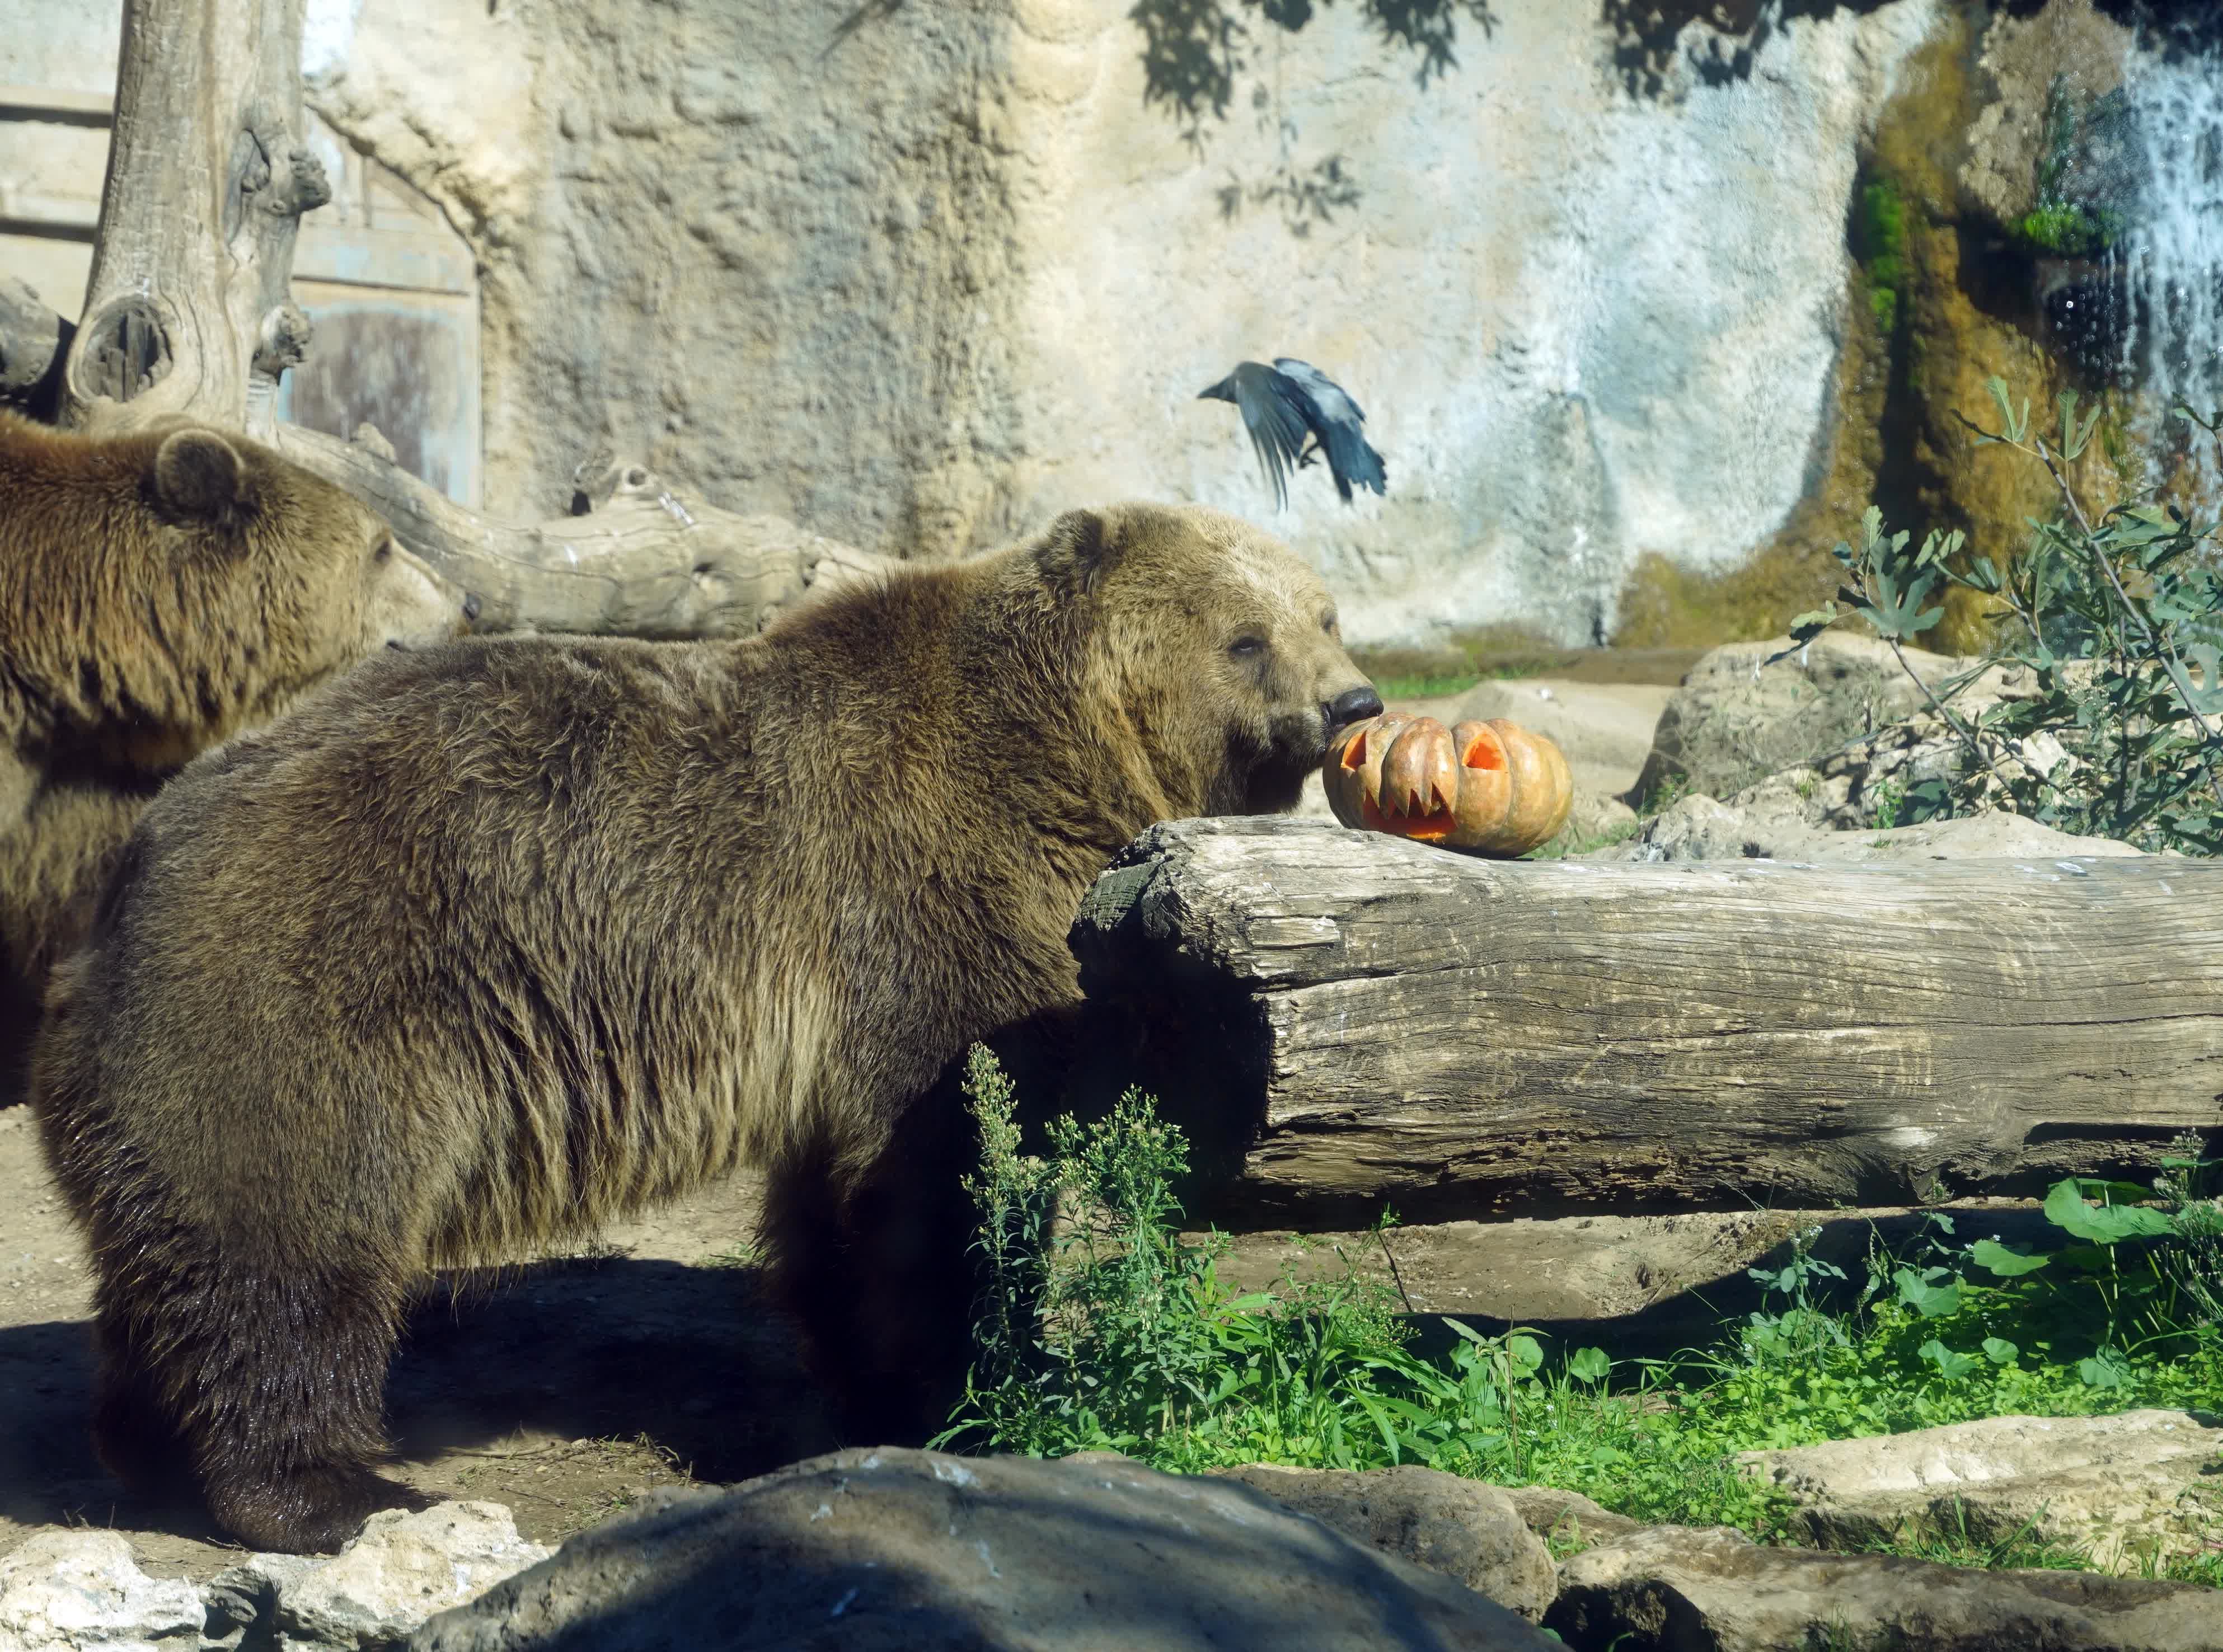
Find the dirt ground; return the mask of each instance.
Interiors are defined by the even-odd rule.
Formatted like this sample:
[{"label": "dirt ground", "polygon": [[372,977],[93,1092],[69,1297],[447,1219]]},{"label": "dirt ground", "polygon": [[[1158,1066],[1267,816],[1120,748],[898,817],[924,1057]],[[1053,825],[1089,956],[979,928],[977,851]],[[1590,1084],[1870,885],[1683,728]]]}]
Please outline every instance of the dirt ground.
[{"label": "dirt ground", "polygon": [[[686,1479],[733,1481],[832,1447],[836,1443],[802,1372],[791,1331],[755,1303],[755,1282],[744,1254],[756,1215],[759,1185],[746,1175],[608,1231],[592,1250],[532,1262],[427,1296],[413,1315],[389,1382],[389,1422],[398,1450],[395,1477],[434,1497],[483,1498],[511,1506],[524,1535],[548,1544],[619,1510],[646,1488]],[[28,1108],[0,1110],[0,1555],[41,1529],[66,1525],[110,1528],[126,1535],[149,1573],[205,1580],[239,1558],[194,1510],[131,1502],[93,1458],[86,1432],[91,1278],[81,1243],[46,1172]]]}]

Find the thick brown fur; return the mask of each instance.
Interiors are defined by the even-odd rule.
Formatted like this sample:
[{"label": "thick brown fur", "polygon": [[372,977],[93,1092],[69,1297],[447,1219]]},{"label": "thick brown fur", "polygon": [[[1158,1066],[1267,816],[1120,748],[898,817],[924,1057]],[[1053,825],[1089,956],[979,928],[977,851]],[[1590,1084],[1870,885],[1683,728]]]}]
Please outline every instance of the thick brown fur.
[{"label": "thick brown fur", "polygon": [[192,765],[145,813],[82,954],[58,971],[33,1081],[49,1162],[89,1233],[99,1276],[98,1439],[108,1463],[128,1477],[188,1470],[221,1525],[256,1548],[330,1548],[399,1489],[376,1476],[384,1371],[406,1294],[426,1271],[516,1256],[749,1162],[768,1170],[767,1265],[861,1428],[881,1426],[963,1335],[968,1291],[954,1121],[915,1102],[971,1040],[1079,996],[1067,935],[1081,895],[1111,855],[1156,820],[1289,808],[1335,721],[1380,709],[1339,643],[1326,589],[1290,552],[1237,520],[1201,509],[1130,506],[1067,515],[1037,542],[826,601],[747,643],[661,644],[557,639],[468,642],[368,665],[289,716]]},{"label": "thick brown fur", "polygon": [[383,520],[343,490],[243,438],[175,420],[142,434],[101,439],[62,432],[0,412],[0,1106],[15,1098],[47,974],[80,942],[96,890],[147,801],[186,761],[240,729],[267,722],[305,692],[373,652],[451,639],[463,628],[468,598],[396,545]]}]

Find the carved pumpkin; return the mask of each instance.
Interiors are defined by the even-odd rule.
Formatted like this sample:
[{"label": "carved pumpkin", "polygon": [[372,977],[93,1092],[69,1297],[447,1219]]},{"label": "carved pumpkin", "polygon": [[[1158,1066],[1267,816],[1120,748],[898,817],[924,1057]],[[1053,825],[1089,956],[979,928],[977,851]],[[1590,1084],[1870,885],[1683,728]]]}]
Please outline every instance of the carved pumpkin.
[{"label": "carved pumpkin", "polygon": [[1433,718],[1389,713],[1340,730],[1324,760],[1324,779],[1330,804],[1342,823],[1451,848],[1502,856],[1519,855],[1552,839],[1565,823],[1572,801],[1571,778],[1565,758],[1554,742],[1504,719],[1463,722],[1450,728]]}]

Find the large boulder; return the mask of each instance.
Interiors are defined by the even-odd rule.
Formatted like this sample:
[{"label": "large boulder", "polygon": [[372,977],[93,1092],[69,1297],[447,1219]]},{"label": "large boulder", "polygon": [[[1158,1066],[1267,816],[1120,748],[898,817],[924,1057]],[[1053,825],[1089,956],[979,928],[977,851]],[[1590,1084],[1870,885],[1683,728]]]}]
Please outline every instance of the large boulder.
[{"label": "large boulder", "polygon": [[1708,652],[1690,671],[1661,713],[1632,800],[1653,803],[1675,792],[1728,798],[1767,775],[1817,761],[1839,748],[1911,716],[1927,703],[1924,684],[1933,689],[1969,665],[1966,660],[1909,648],[1905,667],[1886,645],[1874,639],[1830,631],[1793,650],[1790,638],[1728,645]]},{"label": "large boulder", "polygon": [[1413,1464],[1363,1472],[1304,1469],[1269,1464],[1254,1464],[1216,1472],[1219,1478],[1237,1480],[1357,1542],[1445,1575],[1532,1620],[1539,1620],[1557,1593],[1557,1572],[1545,1544],[1529,1528],[1510,1496],[1496,1487]]},{"label": "large boulder", "polygon": [[1759,1546],[1731,1529],[1659,1527],[1572,1556],[1562,1567],[1563,1590],[1545,1623],[1579,1652],[1656,1648],[1666,1652],[1779,1652],[1796,1648],[1919,1648],[1924,1652],[2210,1652],[2223,1645],[2223,1592],[2183,1583],[2058,1571],[1981,1571],[1880,1554],[1842,1554]]},{"label": "large boulder", "polygon": [[1547,1649],[1552,1643],[1515,1613],[1453,1582],[1293,1513],[1246,1485],[1162,1474],[1125,1462],[969,1459],[885,1447],[822,1455],[723,1492],[652,1493],[642,1513],[572,1538],[554,1557],[425,1625],[408,1643],[413,1652],[548,1652],[717,1646],[723,1652],[837,1645],[846,1652],[1187,1652],[1213,1647]]},{"label": "large boulder", "polygon": [[150,1578],[139,1569],[127,1540],[110,1531],[76,1530],[36,1533],[0,1561],[0,1652],[198,1652],[205,1615],[200,1598],[192,1585],[181,1579]]},{"label": "large boulder", "polygon": [[430,1617],[475,1598],[494,1584],[550,1555],[547,1547],[520,1538],[508,1508],[488,1502],[450,1502],[420,1511],[389,1510],[372,1515],[359,1535],[331,1559],[261,1553],[219,1574],[207,1587],[210,1652],[264,1648],[274,1652],[381,1652],[396,1646]]},{"label": "large boulder", "polygon": [[2183,1411],[2145,1409],[2111,1416],[2066,1418],[1999,1417],[1892,1435],[1833,1441],[1797,1448],[1741,1453],[1740,1466],[1792,1497],[1800,1508],[1797,1523],[1811,1542],[1844,1548],[1960,1533],[1986,1544],[2027,1532],[2030,1538],[2086,1553],[2102,1567],[2137,1569],[2196,1548],[2223,1527],[2223,1425]]},{"label": "large boulder", "polygon": [[[2058,863],[2102,856],[2136,856],[2142,851],[2117,840],[2064,833],[2022,816],[1999,811],[1882,829],[1830,829],[1810,825],[1796,798],[1773,783],[1744,792],[1731,804],[1702,795],[1685,798],[1646,823],[1633,837],[1581,858],[1619,861],[1650,862],[1753,858],[1798,861],[2011,858]],[[2076,875],[2071,866],[2062,875]]]},{"label": "large boulder", "polygon": [[1559,1540],[1578,1548],[1616,1540],[1645,1529],[1643,1523],[1608,1510],[1584,1494],[1544,1485],[1507,1488],[1506,1494],[1526,1524],[1538,1537]]}]

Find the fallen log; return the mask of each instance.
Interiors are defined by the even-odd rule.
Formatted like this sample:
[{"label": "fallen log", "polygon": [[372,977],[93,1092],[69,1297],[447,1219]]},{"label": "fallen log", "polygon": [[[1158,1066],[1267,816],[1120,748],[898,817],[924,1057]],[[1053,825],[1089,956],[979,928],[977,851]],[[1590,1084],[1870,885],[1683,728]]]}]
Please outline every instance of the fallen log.
[{"label": "fallen log", "polygon": [[536,523],[510,523],[469,510],[389,462],[373,441],[352,441],[280,422],[268,438],[279,451],[362,498],[384,515],[404,545],[481,599],[480,628],[493,631],[532,630],[671,639],[751,636],[815,586],[822,590],[897,563],[804,531],[778,515],[737,515],[683,492],[639,464],[589,463],[575,477],[574,514]]},{"label": "fallen log", "polygon": [[2064,1173],[2144,1174],[2184,1132],[2223,1140],[2223,866],[2161,858],[1827,867],[1755,861],[1666,865],[1485,861],[1314,821],[1179,822],[1147,833],[1098,881],[1072,932],[1085,992],[1198,1143],[1207,1182],[1190,1212],[1233,1227],[1357,1227],[1391,1204],[1407,1220],[1441,1220],[1578,1211],[1895,1204],[1966,1194],[2030,1194]]}]

